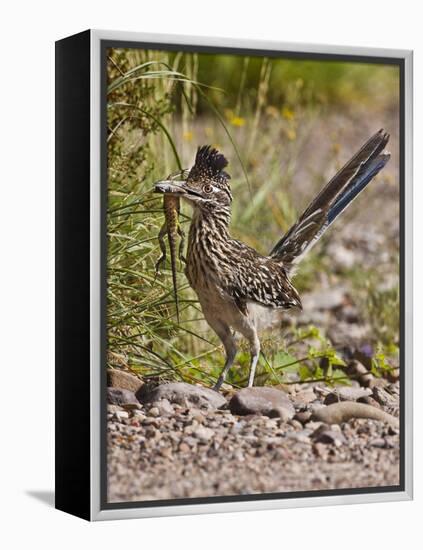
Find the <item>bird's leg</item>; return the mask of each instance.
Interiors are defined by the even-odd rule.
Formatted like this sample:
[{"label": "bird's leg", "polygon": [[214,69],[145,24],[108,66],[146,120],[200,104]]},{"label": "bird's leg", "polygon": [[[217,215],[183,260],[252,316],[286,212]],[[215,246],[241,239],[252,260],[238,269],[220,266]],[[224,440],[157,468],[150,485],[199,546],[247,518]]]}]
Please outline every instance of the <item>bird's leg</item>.
[{"label": "bird's leg", "polygon": [[166,244],[164,238],[167,233],[167,223],[165,222],[162,226],[159,233],[158,238],[160,249],[162,253],[161,257],[160,257],[156,263],[155,268],[156,274],[155,272],[155,277],[157,277],[157,273],[158,274],[161,267],[165,261],[166,259]]},{"label": "bird's leg", "polygon": [[185,234],[183,230],[179,224],[177,230],[180,237],[180,238],[179,252],[178,253],[180,261],[186,264],[186,259],[183,255],[184,248],[185,242]]},{"label": "bird's leg", "polygon": [[[257,363],[259,358],[260,349],[259,345],[258,348],[255,348],[251,355],[251,363],[249,376],[248,387],[252,387],[254,384],[254,380]],[[258,349],[258,351],[255,350]]]},{"label": "bird's leg", "polygon": [[221,373],[213,389],[218,392],[225,380],[226,376],[234,361],[237,350],[235,342],[235,338],[230,329],[229,325],[223,322],[217,321],[214,319],[210,319],[206,317],[206,320],[219,337],[222,342],[225,349],[226,357],[225,363]]},{"label": "bird's leg", "polygon": [[244,331],[244,335],[248,340],[250,344],[251,360],[250,365],[250,369],[248,383],[248,387],[252,387],[254,384],[254,379],[257,365],[260,353],[260,343],[255,326],[252,324],[248,327],[248,331]]},{"label": "bird's leg", "polygon": [[226,359],[224,367],[213,389],[216,391],[219,391],[226,378],[226,376],[229,370],[233,364],[236,354],[236,349],[233,351],[226,351]]}]

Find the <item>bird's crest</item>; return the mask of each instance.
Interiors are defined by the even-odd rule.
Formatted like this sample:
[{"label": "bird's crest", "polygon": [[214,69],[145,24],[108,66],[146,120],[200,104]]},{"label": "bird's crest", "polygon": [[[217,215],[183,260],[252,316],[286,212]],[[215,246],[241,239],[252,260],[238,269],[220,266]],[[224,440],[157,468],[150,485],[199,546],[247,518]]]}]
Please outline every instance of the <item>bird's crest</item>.
[{"label": "bird's crest", "polygon": [[218,184],[227,185],[227,181],[231,177],[223,170],[228,164],[228,162],[224,155],[220,153],[209,145],[198,147],[194,165],[191,169],[187,180],[193,183],[199,183],[206,180],[210,180]]}]

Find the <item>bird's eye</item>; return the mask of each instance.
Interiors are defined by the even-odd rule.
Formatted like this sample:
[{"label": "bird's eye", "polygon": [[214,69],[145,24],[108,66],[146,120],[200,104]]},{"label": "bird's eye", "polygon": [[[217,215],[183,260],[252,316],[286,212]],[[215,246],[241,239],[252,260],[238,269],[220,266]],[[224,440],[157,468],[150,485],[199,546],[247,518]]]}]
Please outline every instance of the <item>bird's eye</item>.
[{"label": "bird's eye", "polygon": [[203,191],[208,194],[212,192],[213,190],[213,189],[212,185],[208,184],[207,184],[203,186]]}]

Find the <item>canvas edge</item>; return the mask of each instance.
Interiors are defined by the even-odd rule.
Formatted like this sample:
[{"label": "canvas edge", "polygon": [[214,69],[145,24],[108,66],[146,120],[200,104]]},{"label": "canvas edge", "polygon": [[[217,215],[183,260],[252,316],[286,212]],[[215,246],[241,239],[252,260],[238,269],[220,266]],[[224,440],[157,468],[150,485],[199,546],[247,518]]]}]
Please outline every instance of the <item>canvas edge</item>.
[{"label": "canvas edge", "polygon": [[[413,447],[412,443],[413,429],[412,353],[413,337],[412,315],[413,297],[412,260],[412,178],[413,144],[412,123],[413,79],[412,75],[413,51],[406,50],[276,42],[226,38],[172,35],[99,30],[91,30],[91,118],[90,131],[91,159],[90,174],[91,184],[90,279],[91,296],[90,311],[91,341],[90,363],[91,367],[91,401],[90,405],[91,445],[91,520],[106,520],[243,511],[253,511],[301,507],[384,502],[411,500],[413,496]],[[101,220],[100,212],[101,196],[101,155],[100,138],[101,104],[100,100],[101,40],[132,41],[175,44],[269,50],[277,50],[310,53],[354,55],[389,57],[404,60],[404,99],[405,103],[404,122],[405,153],[404,157],[405,211],[405,350],[405,428],[404,441],[406,462],[405,467],[405,491],[394,492],[295,498],[214,503],[178,505],[102,510],[100,500],[101,478],[101,453],[100,390],[101,334],[100,330],[101,294],[100,276]]]}]

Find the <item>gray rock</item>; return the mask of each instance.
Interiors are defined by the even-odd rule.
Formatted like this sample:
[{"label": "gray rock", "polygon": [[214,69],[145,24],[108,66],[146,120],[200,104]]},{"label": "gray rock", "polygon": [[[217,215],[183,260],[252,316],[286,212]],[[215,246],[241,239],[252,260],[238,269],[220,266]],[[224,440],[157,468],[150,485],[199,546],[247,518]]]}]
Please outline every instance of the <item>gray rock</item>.
[{"label": "gray rock", "polygon": [[143,383],[138,377],[132,374],[127,372],[120,369],[107,369],[107,385],[110,387],[125,389],[132,391],[134,393],[136,393]]},{"label": "gray rock", "polygon": [[166,399],[169,403],[176,404],[189,408],[216,409],[226,405],[226,400],[221,394],[211,389],[185,383],[181,382],[170,383],[162,384],[153,388],[146,384],[141,387],[135,395],[142,404],[153,403]]},{"label": "gray rock", "polygon": [[157,407],[161,416],[170,416],[174,414],[174,409],[168,399],[162,399],[156,403],[156,407]]},{"label": "gray rock", "polygon": [[361,398],[372,395],[372,390],[368,388],[354,387],[339,387],[325,397],[324,404],[329,405],[336,402],[341,401],[355,401]]},{"label": "gray rock", "polygon": [[269,416],[276,416],[287,420],[293,417],[295,413],[294,407],[286,393],[275,388],[267,387],[254,387],[250,388],[245,388],[237,392],[232,398],[229,403],[229,408],[232,413],[241,415],[258,414]]},{"label": "gray rock", "polygon": [[130,404],[135,405],[139,404],[138,400],[133,392],[129,390],[121,388],[107,388],[107,399],[109,404],[115,405],[122,406]]}]

